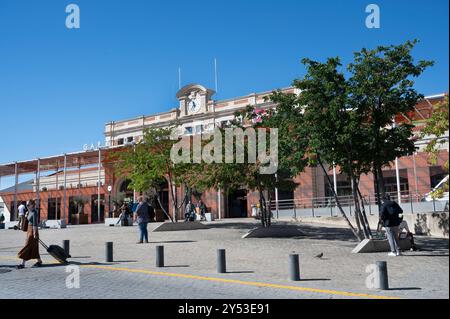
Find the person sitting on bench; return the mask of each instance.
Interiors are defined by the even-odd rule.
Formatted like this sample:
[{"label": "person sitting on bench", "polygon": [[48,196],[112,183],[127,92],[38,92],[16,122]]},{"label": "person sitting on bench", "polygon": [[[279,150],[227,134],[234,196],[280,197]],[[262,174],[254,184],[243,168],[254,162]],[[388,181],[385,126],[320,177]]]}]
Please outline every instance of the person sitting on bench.
[{"label": "person sitting on bench", "polygon": [[413,251],[417,251],[418,249],[414,241],[414,237],[412,233],[409,228],[408,223],[404,220],[400,223],[399,228],[399,238],[402,239],[408,238],[410,240],[411,244],[411,250]]}]

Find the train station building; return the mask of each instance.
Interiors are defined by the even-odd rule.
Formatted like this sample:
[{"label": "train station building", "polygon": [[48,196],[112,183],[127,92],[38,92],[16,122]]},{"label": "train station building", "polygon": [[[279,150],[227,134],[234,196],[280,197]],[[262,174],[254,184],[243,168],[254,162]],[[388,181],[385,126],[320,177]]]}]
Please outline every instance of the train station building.
[{"label": "train station building", "polygon": [[[251,105],[260,110],[277,107],[272,102],[265,100],[272,92],[253,93],[243,96],[225,100],[214,100],[214,91],[198,84],[191,84],[183,88],[177,93],[178,105],[163,113],[139,116],[134,118],[108,122],[104,128],[105,144],[101,147],[91,147],[79,152],[4,164],[0,164],[0,178],[14,176],[15,182],[12,187],[0,190],[0,207],[7,220],[17,220],[17,208],[21,201],[38,199],[41,220],[62,220],[70,224],[96,223],[102,222],[112,209],[113,202],[121,201],[135,201],[138,194],[128,188],[130,182],[126,176],[119,176],[114,169],[114,163],[107,161],[110,153],[142,141],[146,129],[152,127],[169,127],[175,120],[178,124],[177,131],[179,135],[192,135],[208,133],[234,119],[234,113]],[[387,192],[392,193],[394,199],[405,202],[420,202],[447,174],[443,166],[448,157],[448,130],[444,138],[447,142],[443,145],[436,165],[429,165],[428,155],[422,151],[427,142],[427,138],[417,140],[418,151],[411,156],[400,158],[389,168],[384,168],[384,180]],[[311,166],[294,179],[299,184],[294,192],[276,191],[273,209],[277,212],[306,209],[313,210],[326,206],[332,192],[327,185],[325,176],[321,170]],[[217,218],[234,218],[251,216],[252,205],[256,204],[258,200],[257,194],[247,189],[242,189],[226,193],[222,190],[210,190],[202,194],[202,198],[210,212]],[[415,131],[419,133],[425,122],[431,115],[435,104],[443,101],[446,93],[427,97],[418,103],[413,111],[408,114],[397,114],[396,123],[404,122],[416,124]],[[328,175],[333,181],[335,190],[344,203],[351,193],[351,184],[347,177],[330,166]],[[360,190],[369,203],[375,200],[375,185],[373,176],[369,174],[361,177]],[[167,184],[161,191],[160,198],[165,209],[171,213],[170,194]],[[300,94],[297,89],[290,87],[281,90],[286,93]],[[185,193],[181,187],[176,190],[180,196]],[[20,182],[19,176],[29,177]],[[181,211],[178,219],[183,219]]]}]

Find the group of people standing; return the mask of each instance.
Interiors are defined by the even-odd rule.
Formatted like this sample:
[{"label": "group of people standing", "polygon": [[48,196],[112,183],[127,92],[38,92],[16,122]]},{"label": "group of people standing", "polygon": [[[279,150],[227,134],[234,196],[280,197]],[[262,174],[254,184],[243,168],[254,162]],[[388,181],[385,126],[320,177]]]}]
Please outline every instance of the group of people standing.
[{"label": "group of people standing", "polygon": [[202,220],[206,219],[205,215],[207,212],[207,208],[205,204],[204,204],[202,200],[199,200],[197,204],[195,205],[190,201],[186,204],[184,218],[185,216],[185,222],[194,221],[196,220],[196,214],[198,214]]}]

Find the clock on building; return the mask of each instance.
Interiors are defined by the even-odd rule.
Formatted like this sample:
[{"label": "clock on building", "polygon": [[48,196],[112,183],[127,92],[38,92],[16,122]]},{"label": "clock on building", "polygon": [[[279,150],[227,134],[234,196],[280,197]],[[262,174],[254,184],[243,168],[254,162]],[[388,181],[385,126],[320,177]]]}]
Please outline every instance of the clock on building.
[{"label": "clock on building", "polygon": [[196,112],[200,111],[201,106],[200,103],[200,98],[199,100],[198,95],[195,95],[195,97],[191,98],[188,103],[188,110],[193,113],[198,113]]},{"label": "clock on building", "polygon": [[208,89],[201,85],[197,84],[190,84],[178,90],[177,97],[179,101],[179,116],[181,117],[200,114],[201,113],[207,113],[213,111],[209,108],[211,107],[210,103],[212,95],[215,93],[213,90]]}]

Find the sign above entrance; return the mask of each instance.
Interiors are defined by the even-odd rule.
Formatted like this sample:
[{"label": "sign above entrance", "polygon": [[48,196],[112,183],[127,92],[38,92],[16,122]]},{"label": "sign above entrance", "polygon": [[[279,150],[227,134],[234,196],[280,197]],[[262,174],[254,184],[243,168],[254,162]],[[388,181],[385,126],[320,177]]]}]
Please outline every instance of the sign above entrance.
[{"label": "sign above entrance", "polygon": [[83,147],[83,151],[92,151],[101,149],[110,147],[110,143],[109,142],[105,142],[103,145],[102,142],[98,141],[95,145],[95,143],[88,144],[84,144]]}]

